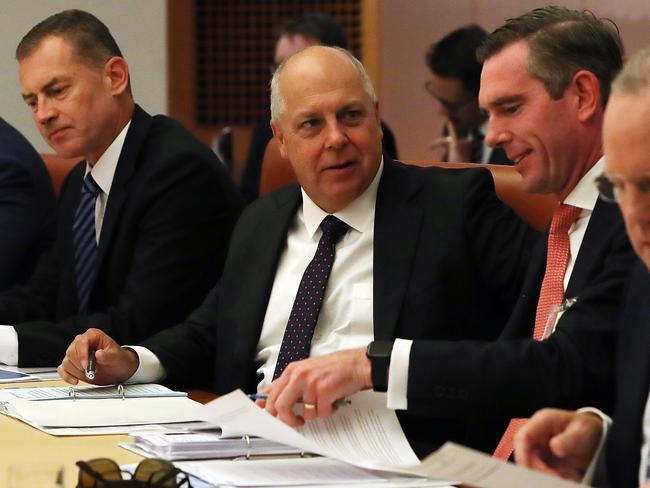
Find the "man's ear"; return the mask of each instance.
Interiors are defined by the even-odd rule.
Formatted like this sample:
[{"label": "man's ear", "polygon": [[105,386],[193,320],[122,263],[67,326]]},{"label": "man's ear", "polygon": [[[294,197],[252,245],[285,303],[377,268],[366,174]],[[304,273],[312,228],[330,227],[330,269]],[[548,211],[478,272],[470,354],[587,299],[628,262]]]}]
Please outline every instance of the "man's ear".
[{"label": "man's ear", "polygon": [[111,95],[121,95],[127,88],[129,84],[129,72],[128,65],[122,57],[114,56],[107,61],[104,67],[104,74],[106,79],[110,86]]},{"label": "man's ear", "polygon": [[587,70],[580,70],[574,74],[568,89],[573,97],[575,97],[579,120],[582,122],[586,122],[595,114],[602,112],[603,108],[602,103],[602,96],[599,81],[595,74]]},{"label": "man's ear", "polygon": [[273,138],[277,141],[278,149],[279,147],[280,154],[284,159],[288,159],[286,148],[285,141],[284,133],[279,122],[271,122],[271,126],[273,134]]}]

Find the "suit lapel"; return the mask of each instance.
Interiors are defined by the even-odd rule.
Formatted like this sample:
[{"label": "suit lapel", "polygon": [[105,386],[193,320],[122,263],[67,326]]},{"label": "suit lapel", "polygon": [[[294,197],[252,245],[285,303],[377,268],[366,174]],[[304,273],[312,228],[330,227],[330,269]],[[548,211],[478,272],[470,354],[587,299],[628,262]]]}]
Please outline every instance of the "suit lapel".
[{"label": "suit lapel", "polygon": [[97,259],[97,269],[100,271],[119,219],[120,213],[128,192],[128,184],[137,166],[139,153],[148,133],[153,118],[136,105],[133,116],[118,162],[112,183],[101,231]]},{"label": "suit lapel", "polygon": [[386,157],[378,191],[375,215],[373,271],[373,301],[374,339],[385,340],[394,338],[396,327],[409,280],[421,225],[422,210],[409,201],[420,190],[420,184],[409,173]]},{"label": "suit lapel", "polygon": [[611,240],[606,237],[612,229],[612,222],[620,219],[620,213],[616,205],[604,202],[598,198],[590,219],[577,256],[565,294],[566,297],[572,297],[576,296],[577,292],[585,287],[587,278],[593,273],[591,271],[595,262],[599,261],[606,252],[606,248]]},{"label": "suit lapel", "polygon": [[269,210],[259,222],[258,228],[252,230],[246,241],[248,246],[241,255],[243,259],[256,263],[254,272],[240,275],[241,285],[237,287],[242,293],[238,317],[238,328],[235,360],[241,362],[241,371],[248,371],[253,363],[252,359],[260,336],[272,287],[274,282],[279,258],[286,244],[287,232],[302,198],[298,185],[294,185],[285,191],[269,196]]}]

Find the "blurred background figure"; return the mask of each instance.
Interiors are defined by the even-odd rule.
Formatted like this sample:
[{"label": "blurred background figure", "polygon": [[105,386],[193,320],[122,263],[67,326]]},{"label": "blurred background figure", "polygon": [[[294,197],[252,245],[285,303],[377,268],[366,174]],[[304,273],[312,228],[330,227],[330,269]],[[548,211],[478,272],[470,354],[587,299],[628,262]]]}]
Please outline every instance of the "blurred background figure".
[{"label": "blurred background figure", "polygon": [[[315,13],[305,15],[282,25],[278,30],[273,62],[270,68],[271,75],[284,60],[310,46],[321,45],[348,48],[348,44],[345,33],[341,25],[332,17],[326,14]],[[266,146],[273,136],[270,124],[270,116],[257,124],[253,132],[245,167],[240,186],[242,193],[248,203],[258,198],[262,164]],[[395,137],[386,124],[382,121],[381,126],[383,133],[383,150],[393,159],[398,159]]]},{"label": "blurred background figure", "polygon": [[50,247],[54,237],[55,211],[55,199],[51,181],[43,161],[37,152],[20,132],[0,117],[0,290],[7,289],[12,285],[23,281],[30,276],[41,253]]},{"label": "blurred background figure", "polygon": [[487,131],[487,117],[479,111],[478,98],[482,65],[476,58],[476,50],[483,42],[487,33],[478,25],[471,25],[454,30],[432,45],[426,55],[426,63],[431,72],[429,78],[425,83],[426,90],[437,101],[439,113],[445,118],[445,125],[442,137],[435,139],[430,147],[438,153],[443,161],[506,164],[511,164],[503,150],[499,148],[491,148],[484,143],[484,137]]}]

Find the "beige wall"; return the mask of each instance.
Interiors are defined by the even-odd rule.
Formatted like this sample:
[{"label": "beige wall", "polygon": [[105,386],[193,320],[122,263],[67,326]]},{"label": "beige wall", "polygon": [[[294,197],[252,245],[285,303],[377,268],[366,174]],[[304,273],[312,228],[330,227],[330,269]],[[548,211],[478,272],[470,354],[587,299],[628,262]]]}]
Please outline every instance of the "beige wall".
[{"label": "beige wall", "polygon": [[[429,45],[451,30],[469,23],[478,23],[489,31],[500,25],[504,19],[522,14],[526,11],[550,3],[530,0],[380,0],[381,55],[380,104],[381,115],[395,132],[401,159],[432,160],[434,156],[427,148],[428,144],[441,130],[441,121],[436,112],[435,101],[422,89],[428,70],[424,62],[424,56]],[[593,10],[598,16],[611,18],[618,25],[629,54],[650,43],[650,4],[647,0],[579,0],[567,1],[558,0],[551,2],[573,8]]]}]

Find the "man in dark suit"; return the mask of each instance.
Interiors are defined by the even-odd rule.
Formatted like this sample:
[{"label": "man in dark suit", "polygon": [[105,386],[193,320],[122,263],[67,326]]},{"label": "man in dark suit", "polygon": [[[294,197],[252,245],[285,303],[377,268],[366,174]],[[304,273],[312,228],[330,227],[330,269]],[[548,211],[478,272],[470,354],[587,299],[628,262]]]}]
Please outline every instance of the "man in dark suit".
[{"label": "man in dark suit", "polygon": [[482,64],[476,59],[476,51],[484,41],[487,34],[484,29],[477,25],[469,25],[450,32],[437,42],[431,45],[426,55],[426,63],[431,72],[424,88],[437,101],[438,112],[444,119],[443,135],[432,142],[430,148],[434,150],[442,150],[442,161],[504,164],[512,164],[501,147],[490,147],[485,141],[488,125],[487,117],[480,110],[478,100]]},{"label": "man in dark suit", "polygon": [[[548,6],[511,20],[489,36],[482,50],[484,60],[479,99],[491,119],[487,142],[506,150],[522,177],[522,185],[528,192],[553,193],[562,204],[555,213],[550,233],[541,238],[533,252],[525,282],[514,309],[498,341],[434,341],[403,335],[393,342],[379,345],[384,357],[369,350],[373,374],[382,364],[389,365],[388,383],[389,405],[415,415],[469,420],[466,444],[506,458],[511,454],[513,431],[541,406],[578,406],[588,402],[604,408],[610,408],[615,329],[614,320],[620,307],[627,274],[634,258],[619,210],[614,204],[599,201],[594,181],[602,171],[601,125],[610,82],[621,65],[620,39],[607,25],[591,14]],[[358,349],[355,356],[350,353],[300,361],[267,391],[282,416],[292,417],[290,409],[298,398],[333,400],[368,386],[368,364],[363,361],[365,350]],[[327,364],[339,364],[346,360],[351,372],[347,377],[333,378],[327,374]],[[319,415],[329,413],[319,404]]]},{"label": "man in dark suit", "polygon": [[23,135],[0,117],[0,229],[2,229],[0,240],[0,290],[4,290],[16,283],[24,281],[32,272],[39,256],[49,248],[54,239],[55,221],[55,200],[51,181],[45,165],[39,155]]},{"label": "man in dark suit", "polygon": [[[647,135],[650,124],[650,48],[637,53],[628,62],[612,86],[612,96],[608,104],[603,131],[606,160],[606,172],[600,182],[601,194],[606,198],[616,200],[621,208],[632,244],[641,261],[636,265],[628,286],[626,303],[620,317],[618,329],[618,351],[616,363],[616,405],[611,426],[607,418],[605,424],[592,408],[574,412],[551,409],[543,410],[534,415],[517,437],[516,459],[521,464],[575,480],[581,480],[590,467],[598,461],[595,482],[596,486],[631,487],[650,483],[650,276],[650,249],[648,242],[650,227],[650,161],[648,157],[650,142]],[[604,429],[607,437],[601,456],[596,456]]]},{"label": "man in dark suit", "polygon": [[[96,348],[96,383],[161,380],[177,385],[208,385],[220,395],[238,387],[251,392],[261,389],[280,373],[283,337],[304,291],[311,258],[327,237],[318,227],[333,216],[350,226],[334,249],[336,254],[322,300],[322,306],[305,353],[315,356],[362,347],[372,340],[399,337],[459,339],[495,337],[518,292],[530,231],[496,198],[489,172],[479,169],[452,171],[403,165],[382,156],[380,127],[375,92],[362,65],[345,50],[315,45],[293,56],[278,69],[272,84],[273,127],[283,155],[290,161],[301,185],[288,186],[250,205],[241,218],[234,232],[222,280],[205,301],[184,323],[162,332],[142,344],[148,349],[122,349],[104,333],[92,329],[75,340],[58,371],[72,384],[82,377],[89,347]],[[449,422],[430,422],[405,415],[401,419],[410,442],[419,454],[427,453],[437,440],[462,436],[462,426]],[[315,255],[315,262],[328,252]]]},{"label": "man in dark suit", "polygon": [[33,28],[16,48],[22,94],[44,139],[61,157],[84,159],[72,171],[61,190],[56,243],[24,286],[15,287],[0,295],[0,323],[12,325],[0,327],[0,361],[23,366],[57,364],[73,337],[93,324],[128,342],[138,341],[184,318],[201,300],[220,274],[230,233],[242,204],[236,190],[213,153],[173,120],[163,116],[152,117],[135,104],[131,93],[128,67],[107,27],[91,14],[73,9],[51,16]]}]

